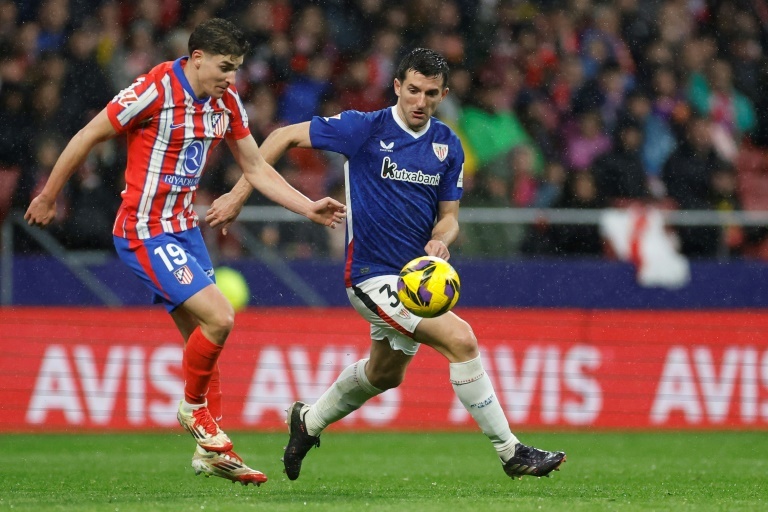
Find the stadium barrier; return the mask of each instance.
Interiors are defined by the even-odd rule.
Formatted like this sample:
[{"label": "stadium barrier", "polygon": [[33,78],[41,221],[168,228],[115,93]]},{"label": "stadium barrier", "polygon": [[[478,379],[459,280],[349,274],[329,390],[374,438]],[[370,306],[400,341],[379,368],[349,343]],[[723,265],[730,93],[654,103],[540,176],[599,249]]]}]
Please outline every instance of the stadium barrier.
[{"label": "stadium barrier", "polygon": [[[21,211],[14,211],[0,225],[0,305],[104,305],[114,307],[146,304],[148,293],[122,264],[115,265],[114,251],[68,251],[47,231],[28,226]],[[308,268],[307,262],[301,260],[289,261],[277,251],[262,245],[257,236],[249,235],[240,239],[249,256],[236,261],[224,262],[236,267],[256,267],[253,273],[258,276],[268,276],[278,293],[256,298],[261,306],[302,305],[316,307],[347,305],[344,288],[335,287],[333,291],[319,281],[331,268],[334,276],[341,276],[342,261],[320,262],[321,268],[310,269],[311,280],[298,267]],[[462,208],[461,224],[525,226],[535,224],[571,224],[598,225],[606,210],[510,208]],[[663,210],[664,220],[670,226],[760,227],[768,225],[768,211],[755,211]],[[754,290],[703,290],[699,287],[690,287],[682,292],[686,296],[672,302],[693,301],[680,307],[767,307],[768,303],[763,296],[751,301]],[[520,290],[521,301],[506,297],[504,302],[492,305],[546,307],[551,305],[573,307],[605,307],[598,303],[583,304],[577,299],[564,301],[556,294],[548,297],[540,292],[548,280],[530,283],[536,287],[532,295],[529,289]],[[309,222],[307,219],[278,206],[246,206],[238,218],[242,225],[256,222],[287,223]],[[728,257],[727,248],[721,243],[719,258],[711,261],[718,265],[735,263],[736,273],[746,266],[751,274],[728,279],[731,284],[760,282],[762,269],[750,262]],[[619,299],[626,302],[618,307],[643,307],[647,303],[658,304],[660,308],[675,307],[675,304],[661,303],[668,296],[657,294],[650,298],[631,293]],[[16,231],[36,242],[48,257],[35,254],[16,254],[13,242]],[[511,261],[521,259],[519,254],[512,253],[495,258]],[[467,255],[466,262],[481,261],[486,257]],[[572,257],[561,259],[566,267],[579,259]],[[566,269],[559,277],[567,280],[575,273]],[[530,276],[530,269],[519,267],[519,275]],[[526,297],[541,296],[540,303],[531,303]],[[214,261],[220,260],[213,243],[211,248]],[[611,273],[627,274],[614,264]],[[500,261],[502,271],[509,271],[511,265]],[[205,217],[206,208],[202,207],[197,210],[201,218]],[[42,285],[50,292],[45,294],[37,293]],[[452,261],[463,259],[460,249]],[[529,260],[543,261],[549,258],[538,256]],[[631,291],[632,281],[622,285]],[[694,269],[694,282],[699,271]],[[56,282],[59,286],[51,287],[50,282]],[[767,268],[761,260],[758,266]],[[699,281],[713,281],[707,277]],[[611,296],[610,305],[616,304]],[[466,271],[461,270],[463,280]]]},{"label": "stadium barrier", "polygon": [[[513,429],[709,429],[765,430],[768,426],[768,313],[761,311],[654,311],[458,309],[458,313],[472,324],[484,351],[484,361]],[[175,413],[182,390],[180,337],[163,308],[0,308],[0,388],[4,390],[0,418],[0,431],[27,432],[177,429]],[[366,355],[368,350],[367,324],[350,308],[252,308],[238,314],[234,330],[220,362],[225,397],[223,425],[229,429],[283,430],[284,409],[295,399],[314,401],[344,367]],[[380,396],[332,428],[351,430],[472,430],[476,428],[451,391],[446,360],[427,347],[421,347],[402,386]]]}]

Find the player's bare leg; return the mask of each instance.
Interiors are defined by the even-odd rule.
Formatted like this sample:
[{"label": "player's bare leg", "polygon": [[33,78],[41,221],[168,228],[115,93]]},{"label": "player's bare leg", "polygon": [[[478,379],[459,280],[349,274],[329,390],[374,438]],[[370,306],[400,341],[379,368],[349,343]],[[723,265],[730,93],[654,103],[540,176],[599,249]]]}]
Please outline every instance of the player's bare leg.
[{"label": "player's bare leg", "polygon": [[436,318],[422,320],[416,328],[414,338],[421,343],[431,346],[449,360],[451,382],[457,396],[483,432],[491,441],[502,463],[504,470],[510,477],[533,476],[546,476],[552,471],[558,469],[566,457],[564,452],[550,452],[523,445],[510,430],[506,416],[498,400],[489,377],[483,368],[476,338],[469,324],[450,311],[449,313]]}]

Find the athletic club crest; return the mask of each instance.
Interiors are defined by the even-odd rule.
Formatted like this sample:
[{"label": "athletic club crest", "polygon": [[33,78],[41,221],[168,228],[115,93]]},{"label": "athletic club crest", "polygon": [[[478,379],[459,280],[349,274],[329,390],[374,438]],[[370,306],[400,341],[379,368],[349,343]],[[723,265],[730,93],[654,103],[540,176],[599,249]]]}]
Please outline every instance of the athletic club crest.
[{"label": "athletic club crest", "polygon": [[434,153],[441,162],[445,160],[448,154],[448,145],[444,144],[432,143]]}]

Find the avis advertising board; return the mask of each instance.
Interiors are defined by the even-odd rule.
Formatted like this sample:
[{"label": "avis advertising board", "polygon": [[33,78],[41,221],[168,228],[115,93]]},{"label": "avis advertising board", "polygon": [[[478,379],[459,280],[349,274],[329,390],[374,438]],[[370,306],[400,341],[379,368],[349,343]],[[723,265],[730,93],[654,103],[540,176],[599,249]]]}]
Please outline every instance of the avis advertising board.
[{"label": "avis advertising board", "polygon": [[[470,322],[481,344],[484,364],[513,428],[587,429],[768,429],[768,314],[763,312],[601,311],[566,310],[460,309],[456,312]],[[0,387],[3,391],[0,420],[1,431],[145,430],[176,426],[176,407],[183,394],[181,338],[164,309],[0,308]],[[283,430],[284,410],[293,400],[314,401],[346,366],[366,356],[369,348],[368,326],[351,308],[327,309],[250,309],[237,315],[236,326],[220,359],[226,429]],[[448,362],[429,347],[422,347],[410,366],[404,384],[375,398],[333,428],[356,430],[477,429],[453,393],[448,377]]]}]

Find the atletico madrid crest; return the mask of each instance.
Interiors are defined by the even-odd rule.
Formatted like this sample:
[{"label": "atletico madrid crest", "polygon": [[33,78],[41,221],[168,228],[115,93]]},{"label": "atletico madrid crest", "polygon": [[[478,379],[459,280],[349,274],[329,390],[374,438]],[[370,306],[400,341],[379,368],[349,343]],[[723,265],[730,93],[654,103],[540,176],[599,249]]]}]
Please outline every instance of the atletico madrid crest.
[{"label": "atletico madrid crest", "polygon": [[174,276],[175,276],[181,285],[187,285],[191,283],[193,279],[193,274],[187,265],[185,265],[173,271]]},{"label": "atletico madrid crest", "polygon": [[222,113],[213,113],[211,120],[215,137],[222,137],[228,125],[228,116],[226,116]]}]

